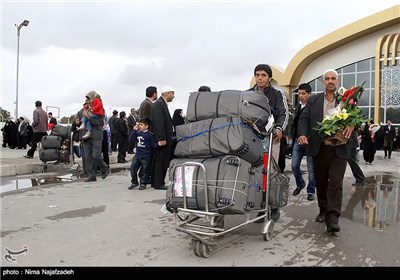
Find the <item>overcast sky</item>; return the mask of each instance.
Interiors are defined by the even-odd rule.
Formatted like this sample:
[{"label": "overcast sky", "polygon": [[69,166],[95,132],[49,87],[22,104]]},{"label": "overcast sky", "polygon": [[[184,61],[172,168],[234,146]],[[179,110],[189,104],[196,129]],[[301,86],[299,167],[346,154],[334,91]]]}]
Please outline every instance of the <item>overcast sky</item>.
[{"label": "overcast sky", "polygon": [[[94,90],[101,95],[107,115],[114,109],[129,111],[131,107],[138,107],[145,96],[145,88],[153,84],[160,90],[165,84],[176,88],[175,100],[169,104],[171,115],[176,108],[186,109],[189,93],[197,90],[200,85],[209,85],[213,91],[232,89],[244,90],[248,88],[256,64],[265,63],[285,68],[296,53],[308,44],[341,27],[377,12],[398,4],[399,0],[378,0],[308,1],[302,0],[288,1],[131,1],[7,1],[1,0],[1,107],[15,116],[17,53],[17,25],[27,19],[30,23],[22,28],[20,37],[18,113],[31,119],[35,101],[41,100],[44,107],[60,107],[60,116],[70,116],[80,110],[87,92]],[[57,108],[50,108],[54,115],[58,115]]]}]

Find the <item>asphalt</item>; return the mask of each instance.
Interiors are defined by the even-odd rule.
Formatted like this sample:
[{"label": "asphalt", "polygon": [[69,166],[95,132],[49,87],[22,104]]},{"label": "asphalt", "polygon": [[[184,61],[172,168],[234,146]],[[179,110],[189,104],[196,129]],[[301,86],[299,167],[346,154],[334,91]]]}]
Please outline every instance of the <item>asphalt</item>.
[{"label": "asphalt", "polygon": [[[149,188],[142,190],[127,190],[130,184],[129,163],[116,164],[116,154],[111,156],[111,173],[104,181],[99,176],[96,182],[85,183],[82,175],[70,171],[71,165],[49,165],[47,172],[40,174],[39,169],[41,163],[36,152],[34,160],[21,157],[27,151],[1,148],[1,237],[2,267],[79,267],[83,266],[100,267],[150,267],[154,266],[171,267],[235,267],[352,266],[390,266],[400,267],[400,152],[394,152],[391,160],[383,158],[383,151],[377,151],[373,165],[360,164],[367,178],[368,185],[359,189],[351,185],[356,182],[347,166],[343,190],[343,211],[347,215],[340,218],[341,231],[335,235],[327,234],[325,225],[314,221],[318,212],[317,201],[307,201],[307,193],[303,191],[297,196],[292,196],[295,185],[291,172],[285,172],[291,179],[289,204],[281,210],[281,217],[274,227],[271,240],[263,241],[262,224],[249,224],[230,233],[217,240],[218,247],[209,258],[195,256],[190,236],[176,230],[175,225],[180,223],[177,217],[163,210],[166,192]],[[375,191],[375,205],[368,209],[362,208],[358,202],[353,205],[350,199],[358,194],[369,190]],[[69,176],[69,180],[18,188],[18,181],[42,182],[44,178],[54,178],[62,174]],[[232,228],[235,224],[243,222],[246,217],[241,215],[230,215],[225,217],[225,228]],[[7,257],[6,250],[17,252],[25,248],[24,253],[13,255],[14,261]],[[286,159],[286,168],[290,171],[290,160]],[[7,181],[9,189],[4,190]],[[302,164],[302,171],[307,169]],[[132,155],[127,156],[131,161]]]}]

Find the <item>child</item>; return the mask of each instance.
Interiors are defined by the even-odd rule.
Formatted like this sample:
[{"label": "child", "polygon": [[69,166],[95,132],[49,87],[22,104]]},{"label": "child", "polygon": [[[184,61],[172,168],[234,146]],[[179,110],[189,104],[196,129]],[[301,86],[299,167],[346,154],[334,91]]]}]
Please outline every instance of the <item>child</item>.
[{"label": "child", "polygon": [[137,122],[129,136],[129,142],[133,142],[137,141],[136,148],[136,153],[134,158],[133,158],[130,170],[131,176],[131,186],[127,189],[131,190],[138,186],[138,174],[139,167],[141,168],[140,177],[140,185],[139,190],[144,190],[148,181],[153,150],[160,145],[165,145],[164,141],[156,142],[154,134],[148,130],[151,123],[150,118],[143,118],[138,122]]},{"label": "child", "polygon": [[[103,117],[106,115],[105,114],[102,101],[100,96],[97,92],[93,91],[90,91],[86,96],[86,101],[84,105],[83,110],[88,110],[88,113],[90,117],[97,118]],[[76,130],[82,130],[86,128],[86,134],[81,139],[85,140],[90,137],[91,133],[91,125],[89,121],[83,116],[81,119],[82,122],[81,126]]]}]

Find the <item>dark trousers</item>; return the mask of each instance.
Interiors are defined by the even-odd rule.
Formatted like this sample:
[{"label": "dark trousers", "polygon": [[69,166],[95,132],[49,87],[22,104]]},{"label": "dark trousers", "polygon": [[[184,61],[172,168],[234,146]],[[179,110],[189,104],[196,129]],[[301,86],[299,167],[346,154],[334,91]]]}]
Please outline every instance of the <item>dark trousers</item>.
[{"label": "dark trousers", "polygon": [[41,141],[42,137],[47,135],[47,132],[34,132],[33,135],[32,139],[31,148],[27,151],[27,155],[31,157],[33,157],[35,152],[37,148],[37,144]]},{"label": "dark trousers", "polygon": [[83,151],[84,150],[83,156],[85,160],[86,167],[86,171],[90,179],[91,178],[96,178],[96,170],[99,169],[103,172],[107,172],[108,168],[106,164],[104,163],[102,155],[102,140],[92,139],[90,138],[86,140],[85,139]]},{"label": "dark trousers", "polygon": [[352,148],[351,152],[351,156],[349,160],[347,161],[351,169],[352,173],[356,180],[356,183],[362,183],[365,181],[365,177],[356,160],[357,151],[356,148]]},{"label": "dark trousers", "polygon": [[117,151],[118,139],[118,134],[111,134],[111,145],[112,151]]},{"label": "dark trousers", "polygon": [[108,137],[107,130],[103,130],[102,150],[102,152],[104,161],[109,168],[110,160],[109,162],[108,145]]},{"label": "dark trousers", "polygon": [[320,212],[325,212],[325,221],[326,225],[333,223],[338,223],[338,219],[341,213],[343,187],[343,180],[346,168],[347,160],[339,157],[336,155],[334,146],[321,145],[319,153],[313,158],[314,162],[314,172],[317,185],[317,191],[318,205],[320,209]]},{"label": "dark trousers", "polygon": [[150,168],[151,160],[151,155],[143,156],[138,156],[136,154],[132,162],[130,170],[131,176],[131,183],[134,185],[138,185],[138,173],[140,167],[139,177],[140,175],[140,185],[146,185],[148,181],[149,177]]},{"label": "dark trousers", "polygon": [[392,154],[393,146],[393,141],[388,140],[387,143],[387,145],[383,147],[385,156],[386,157],[388,156],[390,158]]},{"label": "dark trousers", "polygon": [[126,154],[128,146],[128,136],[124,136],[120,135],[118,137],[118,155],[117,157],[118,161],[122,161],[126,160]]},{"label": "dark trousers", "polygon": [[166,145],[168,146],[163,146],[156,148],[154,154],[153,153],[154,159],[154,166],[152,180],[152,184],[154,188],[158,188],[164,186],[165,184],[165,178],[169,165],[171,149],[171,145]]}]

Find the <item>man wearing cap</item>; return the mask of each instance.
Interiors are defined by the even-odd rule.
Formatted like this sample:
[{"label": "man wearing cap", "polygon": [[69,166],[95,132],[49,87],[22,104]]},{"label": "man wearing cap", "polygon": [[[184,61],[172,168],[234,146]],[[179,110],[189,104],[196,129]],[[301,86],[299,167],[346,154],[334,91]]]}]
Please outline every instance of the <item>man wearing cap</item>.
[{"label": "man wearing cap", "polygon": [[[272,155],[274,159],[278,162],[279,156],[280,144],[280,140],[283,135],[283,131],[285,130],[288,123],[290,114],[285,94],[271,85],[272,77],[272,70],[270,66],[266,64],[260,64],[255,67],[254,72],[254,76],[256,84],[253,88],[248,89],[254,91],[259,91],[263,92],[268,99],[269,103],[275,122],[276,134],[274,137],[272,148]],[[280,214],[278,207],[271,209],[271,218],[275,221],[279,220]],[[268,138],[264,138],[264,148],[267,152],[269,143],[267,143]],[[259,222],[263,222],[260,219]],[[264,213],[260,213],[261,215]]]},{"label": "man wearing cap", "polygon": [[32,124],[33,130],[33,136],[32,140],[31,147],[24,156],[26,158],[33,158],[35,152],[37,148],[37,143],[41,141],[42,137],[47,135],[47,114],[42,108],[42,102],[40,101],[36,101],[35,104],[36,109],[33,112],[33,120]]},{"label": "man wearing cap", "polygon": [[175,89],[169,86],[163,86],[161,93],[161,97],[153,104],[152,113],[153,132],[157,142],[161,141],[162,143],[155,151],[154,156],[152,180],[153,187],[156,189],[166,190],[165,182],[165,178],[169,163],[171,151],[173,131],[173,125],[171,116],[167,104],[168,102],[172,102],[175,96]]}]

